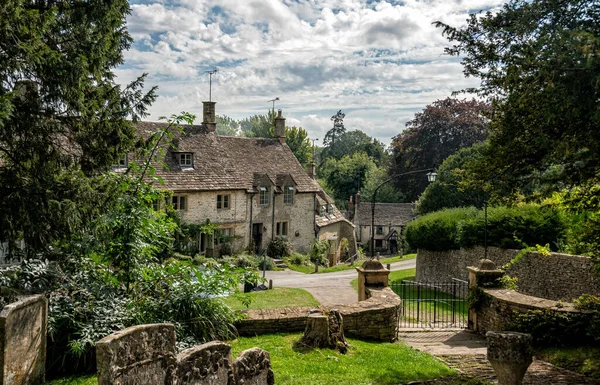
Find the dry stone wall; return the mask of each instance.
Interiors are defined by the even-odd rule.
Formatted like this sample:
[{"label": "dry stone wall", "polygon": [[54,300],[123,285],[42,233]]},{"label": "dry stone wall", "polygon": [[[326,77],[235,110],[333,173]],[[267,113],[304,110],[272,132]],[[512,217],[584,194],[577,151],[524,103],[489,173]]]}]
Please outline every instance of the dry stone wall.
[{"label": "dry stone wall", "polygon": [[[519,292],[533,296],[556,300],[563,300],[570,301],[584,294],[600,295],[600,276],[595,273],[593,262],[590,258],[557,253],[551,253],[547,255],[531,252],[524,256],[521,260],[506,271],[509,276],[518,278],[517,285]],[[417,271],[416,276],[417,281],[449,281],[453,278],[468,280],[467,266],[477,266],[485,254],[484,247],[475,248],[437,252],[419,249],[416,264]],[[519,251],[490,247],[487,254],[487,258],[495,262],[500,268],[514,258]]]},{"label": "dry stone wall", "polygon": [[36,385],[44,382],[45,372],[47,328],[47,300],[40,295],[23,298],[5,306],[0,313],[0,385]]}]

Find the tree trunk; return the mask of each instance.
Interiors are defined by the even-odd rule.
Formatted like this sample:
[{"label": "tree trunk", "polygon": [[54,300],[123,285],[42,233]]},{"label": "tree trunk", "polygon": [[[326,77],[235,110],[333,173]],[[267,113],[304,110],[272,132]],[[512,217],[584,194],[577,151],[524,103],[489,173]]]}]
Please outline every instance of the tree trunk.
[{"label": "tree trunk", "polygon": [[303,337],[295,343],[297,347],[319,348],[325,348],[336,349],[343,353],[347,351],[348,344],[345,339],[343,329],[343,320],[341,315],[338,310],[331,310],[328,315],[320,313],[313,313],[308,316],[305,331]]}]

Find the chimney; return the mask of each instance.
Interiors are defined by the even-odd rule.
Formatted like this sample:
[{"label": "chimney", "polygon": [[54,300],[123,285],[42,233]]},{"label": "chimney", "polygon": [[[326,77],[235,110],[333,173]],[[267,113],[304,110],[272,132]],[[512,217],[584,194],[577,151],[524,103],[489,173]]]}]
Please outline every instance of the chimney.
[{"label": "chimney", "polygon": [[316,165],[314,161],[313,161],[309,164],[309,168],[308,173],[309,177],[313,179],[316,179]]},{"label": "chimney", "polygon": [[282,110],[280,109],[279,108],[277,117],[275,119],[275,135],[279,140],[281,144],[285,143],[285,118],[282,117]]},{"label": "chimney", "polygon": [[349,198],[348,209],[349,213],[351,211],[353,212],[354,211],[354,207],[353,198],[351,195]]},{"label": "chimney", "polygon": [[209,101],[205,101],[203,104],[203,119],[202,124],[206,126],[209,132],[216,132],[216,125],[215,108],[216,102]]},{"label": "chimney", "polygon": [[360,203],[360,201],[361,195],[359,190],[356,195],[355,202],[357,207]]}]

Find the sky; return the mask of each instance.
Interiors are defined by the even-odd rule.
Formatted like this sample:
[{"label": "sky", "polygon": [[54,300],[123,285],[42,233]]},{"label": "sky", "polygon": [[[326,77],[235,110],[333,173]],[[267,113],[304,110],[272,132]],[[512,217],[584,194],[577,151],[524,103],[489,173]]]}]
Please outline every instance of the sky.
[{"label": "sky", "polygon": [[446,98],[456,91],[479,84],[479,79],[465,78],[459,58],[447,56],[443,49],[450,44],[433,22],[439,21],[458,27],[464,25],[469,13],[497,9],[504,0],[179,0],[133,0],[127,24],[134,41],[132,48],[124,53],[125,63],[115,71],[118,83],[125,84],[147,72],[146,87],[158,85],[159,98],[150,109],[149,121],[184,111],[197,115],[196,123],[202,122],[202,101],[209,100],[209,70],[219,69],[212,79],[212,100],[216,102],[217,114],[240,119],[256,114],[266,114],[276,96],[275,109],[282,109],[288,126],[300,126],[306,129],[310,137],[322,141],[325,134],[333,125],[330,119],[339,109],[346,114],[344,123],[347,130],[359,129],[389,145],[393,136],[398,135],[413,116],[435,100]]}]

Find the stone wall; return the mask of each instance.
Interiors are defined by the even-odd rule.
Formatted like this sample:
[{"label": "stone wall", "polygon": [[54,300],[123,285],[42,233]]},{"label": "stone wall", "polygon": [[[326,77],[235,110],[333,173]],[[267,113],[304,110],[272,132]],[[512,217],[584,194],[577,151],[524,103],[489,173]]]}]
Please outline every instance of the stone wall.
[{"label": "stone wall", "polygon": [[[517,286],[519,292],[537,297],[570,301],[585,293],[589,294],[600,295],[600,276],[595,274],[593,263],[591,259],[586,257],[555,253],[544,255],[535,252],[531,252],[524,256],[519,263],[515,264],[505,272],[510,276],[518,278]],[[437,252],[419,249],[416,264],[417,270],[416,277],[417,281],[449,281],[453,278],[468,280],[467,266],[478,266],[478,261],[483,258],[485,253],[483,247]],[[489,247],[487,257],[496,263],[500,267],[509,262],[520,251]]]},{"label": "stone wall", "polygon": [[[401,300],[389,287],[381,288],[367,288],[370,298],[366,300],[347,305],[341,305],[336,307],[342,315],[344,326],[344,333],[357,337],[389,342],[397,339],[398,326],[401,313]],[[285,332],[301,332],[305,330],[307,316],[313,308],[306,307],[291,309],[269,309],[244,311],[248,318],[237,322],[236,326],[240,335],[250,336],[255,335]]]},{"label": "stone wall", "polygon": [[40,295],[23,298],[5,306],[0,313],[0,385],[36,385],[44,382],[45,372],[47,328],[47,300]]}]

